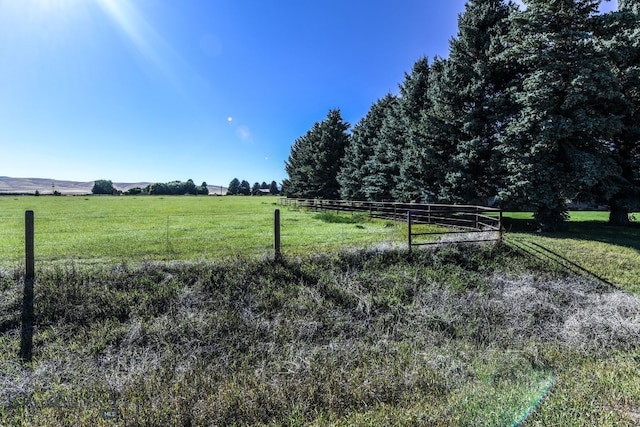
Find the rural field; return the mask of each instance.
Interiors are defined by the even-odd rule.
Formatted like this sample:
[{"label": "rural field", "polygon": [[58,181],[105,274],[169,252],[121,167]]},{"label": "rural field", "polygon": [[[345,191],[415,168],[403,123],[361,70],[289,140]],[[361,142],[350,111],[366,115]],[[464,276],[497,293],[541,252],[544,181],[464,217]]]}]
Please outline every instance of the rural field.
[{"label": "rural field", "polygon": [[[530,214],[507,214],[505,242],[479,245],[447,244],[407,252],[405,225],[351,214],[324,214],[279,207],[273,197],[2,197],[0,207],[0,425],[275,425],[386,425],[499,426],[576,425],[632,426],[640,424],[640,227],[617,228],[606,225],[606,212],[573,212],[568,231],[556,235],[529,231]],[[36,232],[35,329],[32,361],[21,364],[19,357],[24,239],[24,210],[35,211]],[[281,208],[283,260],[273,261],[273,210]]]},{"label": "rural field", "polygon": [[101,262],[168,260],[199,260],[240,256],[264,256],[273,253],[273,237],[274,209],[283,209],[281,217],[282,248],[285,253],[299,254],[348,246],[361,247],[380,243],[399,244],[406,240],[404,227],[394,222],[373,220],[360,216],[339,217],[331,214],[310,214],[294,210],[285,210],[277,204],[278,197],[151,196],[131,197],[78,196],[74,197],[0,197],[0,264],[20,262],[24,255],[24,211],[34,210],[36,259],[45,262],[61,260],[84,263]]}]

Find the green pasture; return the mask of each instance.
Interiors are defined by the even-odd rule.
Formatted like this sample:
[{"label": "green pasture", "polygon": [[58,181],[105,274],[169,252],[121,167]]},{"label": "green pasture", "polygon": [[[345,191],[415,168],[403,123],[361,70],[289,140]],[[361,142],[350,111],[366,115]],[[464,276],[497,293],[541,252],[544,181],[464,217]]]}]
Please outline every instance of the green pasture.
[{"label": "green pasture", "polygon": [[317,252],[349,247],[360,248],[378,244],[399,245],[406,241],[406,226],[392,221],[373,220],[365,216],[325,214],[296,210],[277,205],[277,197],[250,197],[180,196],[156,197],[152,196],[128,197],[95,196],[77,197],[0,197],[0,264],[14,264],[24,258],[24,211],[34,210],[36,261],[72,260],[86,262],[108,262],[158,260],[197,260],[238,256],[265,256],[273,253],[274,209],[281,209],[281,236],[282,252],[290,254]]},{"label": "green pasture", "polygon": [[[268,256],[273,254],[274,210],[281,209],[281,240],[283,253],[294,255],[331,251],[340,248],[363,248],[375,246],[402,247],[406,244],[406,225],[401,222],[371,219],[363,215],[308,212],[277,205],[277,197],[156,197],[150,196],[126,197],[96,196],[74,197],[0,197],[0,265],[10,266],[21,263],[24,257],[24,211],[35,211],[35,236],[36,262],[71,261],[89,263],[139,262],[153,260],[200,260],[241,256]],[[608,212],[571,212],[568,231],[552,234],[538,233],[532,227],[531,213],[504,212],[507,240],[533,241],[579,265],[610,282],[636,292],[640,291],[640,224],[635,222],[629,228],[607,226]],[[420,226],[414,232],[437,230]]]},{"label": "green pasture", "polygon": [[[607,224],[609,212],[600,211],[571,211],[568,226],[566,231],[554,233],[537,233],[533,227],[533,216],[529,213],[504,213],[505,236],[509,242],[510,238],[517,241],[534,242],[587,270],[597,276],[615,285],[636,293],[640,293],[640,223],[633,221],[630,227],[623,227],[611,226]],[[634,214],[631,218],[636,218],[640,214]]]}]

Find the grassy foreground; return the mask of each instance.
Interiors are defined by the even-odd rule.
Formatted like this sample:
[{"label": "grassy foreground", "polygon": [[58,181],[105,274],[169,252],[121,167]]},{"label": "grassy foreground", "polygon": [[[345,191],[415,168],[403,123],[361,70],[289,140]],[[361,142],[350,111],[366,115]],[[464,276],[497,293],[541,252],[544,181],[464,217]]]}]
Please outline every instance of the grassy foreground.
[{"label": "grassy foreground", "polygon": [[0,269],[0,425],[373,425],[512,426],[531,413],[523,425],[636,425],[640,420],[640,298],[563,272],[502,245],[492,246],[452,246],[416,251],[389,250],[357,251],[285,259],[281,264],[255,258],[218,261],[97,265],[56,264],[40,270],[36,284],[37,327],[33,362],[25,367],[15,360],[19,342],[20,296],[19,272]]}]

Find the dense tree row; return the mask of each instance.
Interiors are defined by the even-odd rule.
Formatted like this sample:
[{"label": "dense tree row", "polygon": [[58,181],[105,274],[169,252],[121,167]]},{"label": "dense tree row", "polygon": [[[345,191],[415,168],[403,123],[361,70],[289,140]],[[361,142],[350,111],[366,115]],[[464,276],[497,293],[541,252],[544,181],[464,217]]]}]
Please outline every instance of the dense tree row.
[{"label": "dense tree row", "polygon": [[532,210],[540,228],[551,230],[562,228],[570,201],[587,201],[609,205],[612,223],[627,224],[629,210],[640,208],[640,6],[637,0],[619,0],[619,11],[598,14],[599,0],[524,0],[525,9],[503,0],[469,0],[459,18],[457,37],[451,40],[449,58],[419,59],[400,85],[399,95],[389,94],[373,104],[368,113],[350,130],[336,109],[294,143],[286,167],[289,177],[282,186],[288,196],[405,201],[417,200],[456,203],[497,203],[503,207]]},{"label": "dense tree row", "polygon": [[130,195],[146,194],[153,195],[209,195],[209,190],[205,181],[200,186],[196,186],[192,179],[190,179],[185,182],[179,181],[173,181],[166,183],[154,183],[149,185],[143,189],[139,187],[132,188],[123,193],[122,191],[115,188],[112,180],[96,180],[92,189],[92,194],[113,195],[121,195],[119,194]]},{"label": "dense tree row", "polygon": [[241,181],[235,178],[229,183],[227,195],[260,195],[265,194],[276,195],[280,193],[276,181],[272,181],[270,185],[265,182],[260,183],[256,182],[251,186],[248,181],[244,180]]},{"label": "dense tree row", "polygon": [[151,195],[208,195],[209,191],[206,182],[203,182],[200,186],[196,186],[192,179],[190,179],[185,182],[179,181],[173,181],[165,183],[157,183],[151,184],[145,188],[144,192]]}]

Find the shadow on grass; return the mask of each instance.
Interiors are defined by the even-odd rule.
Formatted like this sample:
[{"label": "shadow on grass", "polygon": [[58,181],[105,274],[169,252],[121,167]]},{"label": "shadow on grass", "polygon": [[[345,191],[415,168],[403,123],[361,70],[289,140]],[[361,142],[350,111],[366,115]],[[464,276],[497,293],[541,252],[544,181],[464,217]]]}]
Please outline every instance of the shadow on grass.
[{"label": "shadow on grass", "polygon": [[553,233],[539,232],[537,229],[533,219],[526,219],[505,217],[503,220],[504,228],[508,232],[529,234],[559,239],[573,239],[589,241],[595,241],[634,249],[640,252],[640,223],[634,222],[629,227],[623,227],[611,225],[604,221],[595,220],[585,221],[569,221],[567,230]]},{"label": "shadow on grass", "polygon": [[541,261],[546,262],[550,261],[560,266],[567,271],[594,279],[603,284],[611,288],[620,289],[618,286],[601,276],[592,271],[585,268],[562,255],[536,242],[513,239],[508,239],[507,244],[513,248],[536,258]]}]

